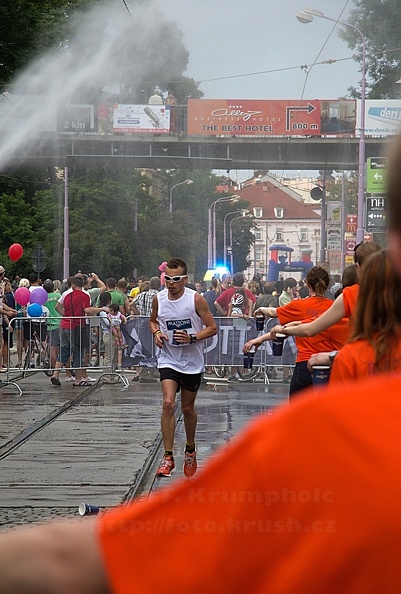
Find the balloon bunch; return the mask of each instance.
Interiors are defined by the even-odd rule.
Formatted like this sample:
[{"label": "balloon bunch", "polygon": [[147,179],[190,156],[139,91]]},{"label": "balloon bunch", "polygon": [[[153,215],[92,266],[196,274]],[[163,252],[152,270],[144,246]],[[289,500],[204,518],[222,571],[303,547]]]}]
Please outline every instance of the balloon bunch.
[{"label": "balloon bunch", "polygon": [[22,306],[26,306],[29,302],[30,304],[27,309],[27,312],[30,317],[40,317],[42,314],[42,306],[47,302],[48,296],[46,290],[41,287],[38,287],[31,292],[28,288],[24,287],[19,287],[15,292],[14,297],[16,302]]}]

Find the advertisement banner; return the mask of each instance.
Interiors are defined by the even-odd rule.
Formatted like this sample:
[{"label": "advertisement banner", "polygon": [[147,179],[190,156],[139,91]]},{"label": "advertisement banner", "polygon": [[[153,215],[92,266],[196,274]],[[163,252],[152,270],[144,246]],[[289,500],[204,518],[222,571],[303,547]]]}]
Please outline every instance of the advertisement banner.
[{"label": "advertisement banner", "polygon": [[[400,132],[401,116],[401,105],[400,100],[366,100],[365,105],[365,134],[371,136],[384,136],[395,135]],[[361,100],[357,101],[357,135],[361,127]]]},{"label": "advertisement banner", "polygon": [[188,102],[188,135],[215,136],[266,136],[321,135],[321,113],[320,100],[263,100],[191,99]]},{"label": "advertisement banner", "polygon": [[341,228],[337,226],[332,226],[327,228],[327,251],[341,251]]},{"label": "advertisement banner", "polygon": [[[246,320],[239,318],[224,317],[215,319],[218,330],[218,334],[204,341],[204,353],[205,365],[226,366],[242,366],[244,358],[242,349],[245,342],[258,336],[254,319]],[[124,352],[123,367],[128,368],[133,366],[148,367],[156,367],[158,350],[154,344],[154,340],[149,328],[149,317],[136,316],[128,319],[127,323],[121,326],[127,346]],[[257,351],[254,358],[254,365],[267,365],[271,366],[284,365],[294,365],[297,351],[293,336],[285,339],[282,357],[274,356],[272,352],[272,342],[265,341]],[[277,319],[270,319],[265,326],[265,332],[277,324]]]},{"label": "advertisement banner", "polygon": [[341,202],[333,201],[328,201],[326,204],[326,219],[328,225],[341,225]]},{"label": "advertisement banner", "polygon": [[346,232],[351,233],[356,233],[357,227],[357,215],[347,214],[346,217]]},{"label": "advertisement banner", "polygon": [[345,243],[345,249],[346,255],[351,256],[353,257],[354,253],[354,249],[356,246],[356,239],[347,239]]},{"label": "advertisement banner", "polygon": [[141,133],[168,134],[170,131],[170,110],[168,106],[162,105],[131,105],[115,104],[113,114],[113,133]]}]

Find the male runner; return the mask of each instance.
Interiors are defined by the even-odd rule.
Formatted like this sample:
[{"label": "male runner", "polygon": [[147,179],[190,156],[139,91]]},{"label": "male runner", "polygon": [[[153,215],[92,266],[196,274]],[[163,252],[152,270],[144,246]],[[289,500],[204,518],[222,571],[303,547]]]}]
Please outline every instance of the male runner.
[{"label": "male runner", "polygon": [[181,258],[172,258],[167,263],[165,270],[165,289],[154,296],[150,321],[150,329],[154,337],[156,346],[160,349],[157,355],[159,372],[162,385],[163,404],[161,420],[161,427],[165,453],[157,472],[157,476],[170,476],[175,468],[173,449],[175,426],[175,402],[176,394],[181,388],[181,409],[183,414],[186,434],[186,442],[184,464],[184,473],[187,478],[195,474],[197,467],[195,443],[197,416],[194,404],[201,381],[201,375],[204,369],[203,341],[216,334],[217,328],[204,297],[185,286],[187,279],[187,266]]}]

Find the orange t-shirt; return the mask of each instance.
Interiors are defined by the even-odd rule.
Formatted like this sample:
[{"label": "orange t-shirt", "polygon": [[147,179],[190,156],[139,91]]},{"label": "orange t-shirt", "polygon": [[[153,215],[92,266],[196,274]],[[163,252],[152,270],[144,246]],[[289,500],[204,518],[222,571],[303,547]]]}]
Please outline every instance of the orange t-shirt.
[{"label": "orange t-shirt", "polygon": [[322,297],[308,297],[304,299],[296,299],[281,307],[278,307],[276,311],[278,317],[281,325],[294,321],[305,320],[311,318],[315,318],[323,314],[333,304],[333,300]]},{"label": "orange t-shirt", "polygon": [[[334,359],[330,376],[330,383],[339,382],[346,383],[353,382],[357,379],[378,374],[373,369],[375,358],[374,349],[368,340],[359,340],[347,344],[342,348]],[[396,348],[392,349],[391,356],[391,371],[401,371],[401,339]]]},{"label": "orange t-shirt", "polygon": [[360,285],[357,284],[344,288],[342,292],[344,308],[345,312],[345,317],[349,318],[353,315],[355,310],[359,292],[359,286]]},{"label": "orange t-shirt", "polygon": [[[347,318],[343,319],[326,330],[312,337],[295,337],[298,352],[296,362],[308,361],[314,353],[338,350],[346,343],[349,337],[349,322]],[[319,297],[308,297],[310,298],[294,300],[285,306],[277,308],[277,314],[281,325],[283,325],[292,321],[302,320],[306,322],[312,321],[329,309],[334,302],[330,299]]]},{"label": "orange t-shirt", "polygon": [[[295,337],[298,351],[297,362],[308,361],[313,354],[321,352],[329,352],[335,350],[339,350],[348,342],[350,331],[350,324],[348,318],[343,318],[342,320],[320,333],[312,337]],[[306,323],[314,320],[307,320]]]},{"label": "orange t-shirt", "polygon": [[263,415],[250,424],[244,432],[216,454],[192,480],[180,480],[171,489],[157,493],[147,501],[122,506],[97,517],[98,537],[111,592],[115,594],[145,594],[187,592],[193,594],[211,594],[251,592],[255,594],[302,594],[314,592],[369,593],[399,594],[401,581],[401,526],[400,503],[401,399],[399,395],[401,375],[368,379],[341,391],[334,386],[314,394],[309,390],[289,407],[283,407],[272,416]]}]

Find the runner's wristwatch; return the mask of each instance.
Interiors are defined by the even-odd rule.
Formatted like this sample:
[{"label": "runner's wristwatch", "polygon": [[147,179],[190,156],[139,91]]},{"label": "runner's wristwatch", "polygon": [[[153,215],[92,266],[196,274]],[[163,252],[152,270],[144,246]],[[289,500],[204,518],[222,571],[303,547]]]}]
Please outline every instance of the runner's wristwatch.
[{"label": "runner's wristwatch", "polygon": [[338,353],[338,351],[334,350],[335,351],[331,351],[328,356],[331,364],[332,364],[334,360]]},{"label": "runner's wristwatch", "polygon": [[191,333],[190,338],[190,344],[192,344],[196,342],[197,340],[197,339],[196,335],[192,335]]}]

